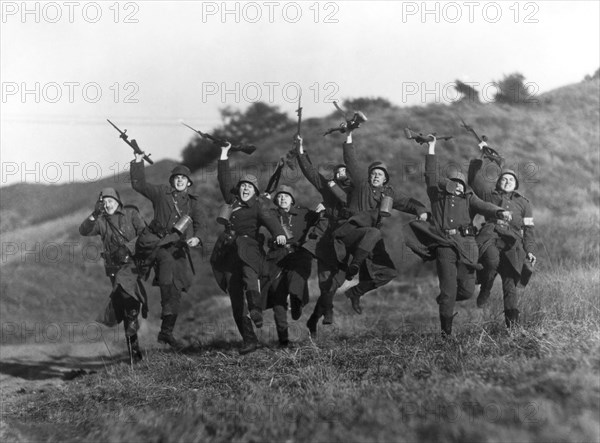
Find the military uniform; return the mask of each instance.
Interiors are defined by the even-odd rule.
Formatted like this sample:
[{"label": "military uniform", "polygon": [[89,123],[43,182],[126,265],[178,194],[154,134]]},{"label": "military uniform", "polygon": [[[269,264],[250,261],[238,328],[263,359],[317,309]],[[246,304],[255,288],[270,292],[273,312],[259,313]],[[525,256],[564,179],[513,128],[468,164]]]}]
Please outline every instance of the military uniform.
[{"label": "military uniform", "polygon": [[387,184],[377,187],[370,185],[368,174],[374,169],[383,169],[389,179],[386,167],[380,161],[370,165],[366,175],[358,164],[353,145],[348,143],[343,144],[344,159],[350,178],[354,186],[348,193],[348,207],[346,213],[347,219],[334,232],[336,252],[341,261],[346,254],[350,253],[354,256],[350,267],[354,263],[359,263],[359,283],[348,290],[345,294],[352,300],[355,311],[360,312],[358,299],[367,292],[384,285],[397,276],[397,271],[394,264],[386,250],[380,229],[379,205],[384,195],[393,198],[393,209],[415,215],[419,215],[426,212],[425,206],[418,201],[396,192],[393,187]]},{"label": "military uniform", "polygon": [[[505,169],[500,171],[496,182],[490,181],[488,176],[493,166],[488,158],[471,160],[469,171],[469,178],[470,184],[477,195],[484,200],[495,204],[512,213],[512,219],[509,223],[489,216],[477,237],[480,255],[480,262],[483,266],[483,270],[479,274],[479,281],[481,285],[480,293],[478,297],[478,306],[483,306],[489,297],[495,277],[499,273],[501,277],[503,290],[505,317],[508,326],[518,320],[517,285],[525,286],[531,273],[531,269],[526,257],[528,253],[536,254],[536,246],[534,225],[531,205],[528,199],[518,190],[518,180],[514,171]],[[498,181],[505,174],[512,174],[515,178],[516,188],[511,192],[504,192],[498,186]]]},{"label": "military uniform", "polygon": [[[299,320],[303,308],[309,301],[308,280],[310,276],[313,257],[311,253],[302,247],[308,230],[315,222],[318,215],[313,211],[297,206],[292,205],[288,211],[275,207],[270,210],[274,217],[278,220],[286,233],[287,241],[285,246],[278,245],[272,239],[269,243],[269,250],[266,256],[266,266],[261,281],[263,296],[267,301],[267,309],[272,307],[279,341],[285,347],[288,343],[287,302],[289,294],[292,315],[292,319]],[[275,202],[278,194],[283,192],[291,195],[293,204],[295,203],[293,191],[290,187],[283,185],[276,192],[274,196]]]},{"label": "military uniform", "polygon": [[103,252],[106,274],[111,279],[112,289],[110,296],[115,318],[119,323],[123,320],[128,349],[131,356],[136,359],[141,359],[142,355],[139,349],[137,332],[139,328],[138,317],[140,306],[145,319],[147,312],[147,299],[139,271],[134,262],[133,258],[135,251],[135,239],[146,228],[137,208],[133,206],[123,206],[117,193],[111,188],[105,188],[100,196],[112,197],[120,203],[114,214],[93,214],[85,219],[79,227],[79,233],[83,236],[100,236],[103,244]]},{"label": "military uniform", "polygon": [[[281,226],[269,211],[273,204],[267,199],[259,195],[258,185],[255,176],[242,177],[234,189],[228,160],[218,160],[218,180],[221,192],[226,203],[231,205],[232,211],[227,229],[217,239],[210,261],[216,281],[222,290],[229,293],[234,319],[246,347],[256,345],[258,341],[249,316],[250,311],[261,311],[264,307],[265,302],[262,298],[259,286],[259,279],[264,263],[264,253],[259,237],[259,228],[264,225],[274,236],[285,235]],[[245,202],[238,197],[238,187],[243,180],[253,184],[255,188],[255,195]]]},{"label": "military uniform", "polygon": [[[189,264],[189,252],[181,241],[166,241],[175,235],[175,240],[183,240],[195,237],[200,239],[203,229],[202,221],[204,217],[197,196],[186,189],[178,192],[173,185],[158,185],[146,183],[144,164],[140,162],[132,162],[130,170],[131,181],[133,189],[149,199],[152,203],[154,211],[154,218],[140,239],[142,243],[147,243],[151,251],[149,260],[155,263],[155,283],[160,287],[161,297],[162,317],[161,334],[158,341],[176,345],[175,339],[169,343],[175,324],[179,312],[181,293],[188,290],[192,281],[191,270]],[[173,229],[180,219],[186,215],[192,218],[192,223],[181,237],[172,233]],[[189,178],[190,172],[186,167],[178,166],[171,172],[171,177],[179,174],[187,176],[190,186],[192,182]]]},{"label": "military uniform", "polygon": [[320,214],[320,218],[313,228],[309,229],[307,243],[315,245],[310,249],[317,259],[317,271],[320,293],[313,312],[307,324],[312,333],[316,333],[316,324],[321,316],[325,315],[327,323],[331,322],[333,307],[333,299],[337,289],[344,283],[345,270],[341,267],[335,252],[333,232],[337,226],[338,220],[345,214],[346,202],[346,194],[351,187],[350,183],[340,183],[334,180],[328,180],[320,174],[310,161],[307,154],[298,154],[298,161],[300,168],[307,179],[317,190],[321,195],[325,209]]},{"label": "military uniform", "polygon": [[467,186],[466,180],[461,173],[454,173],[453,178],[462,181],[465,188],[463,194],[455,195],[457,183],[449,178],[440,181],[438,177],[438,165],[435,155],[428,154],[426,158],[425,175],[427,191],[431,204],[432,223],[436,233],[451,240],[452,244],[440,244],[436,249],[436,265],[440,289],[440,293],[437,299],[442,330],[446,334],[451,334],[455,302],[468,299],[472,296],[475,288],[475,268],[473,264],[477,262],[478,250],[475,240],[472,222],[474,216],[478,213],[488,217],[496,217],[501,207],[485,202],[479,198]]}]

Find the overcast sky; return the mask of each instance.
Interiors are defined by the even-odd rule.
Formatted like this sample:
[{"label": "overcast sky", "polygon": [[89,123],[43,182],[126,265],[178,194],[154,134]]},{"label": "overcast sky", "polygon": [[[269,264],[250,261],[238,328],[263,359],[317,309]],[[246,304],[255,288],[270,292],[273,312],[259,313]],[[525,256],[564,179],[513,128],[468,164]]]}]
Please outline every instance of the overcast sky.
[{"label": "overcast sky", "polygon": [[76,180],[92,181],[124,169],[133,155],[105,118],[126,129],[154,159],[177,158],[192,134],[179,120],[206,131],[219,124],[219,109],[227,105],[244,109],[253,101],[266,101],[293,115],[298,88],[303,90],[304,118],[325,115],[333,110],[332,101],[351,97],[382,96],[399,105],[453,101],[457,97],[451,86],[456,79],[472,83],[483,92],[483,100],[491,99],[496,90],[493,81],[517,71],[525,75],[533,95],[567,84],[577,82],[600,67],[600,10],[598,1],[404,2],[342,1],[330,2],[3,2],[2,6],[0,68],[2,91],[0,140],[3,186],[17,182],[60,183]]}]

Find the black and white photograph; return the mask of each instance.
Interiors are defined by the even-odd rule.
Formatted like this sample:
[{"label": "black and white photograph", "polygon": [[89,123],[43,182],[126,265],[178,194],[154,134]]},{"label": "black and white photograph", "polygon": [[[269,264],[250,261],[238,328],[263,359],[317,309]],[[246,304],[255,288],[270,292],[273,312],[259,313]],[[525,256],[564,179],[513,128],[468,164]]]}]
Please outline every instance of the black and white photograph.
[{"label": "black and white photograph", "polygon": [[600,2],[591,0],[411,1],[1,1],[0,6],[0,440],[7,442],[600,442]]}]

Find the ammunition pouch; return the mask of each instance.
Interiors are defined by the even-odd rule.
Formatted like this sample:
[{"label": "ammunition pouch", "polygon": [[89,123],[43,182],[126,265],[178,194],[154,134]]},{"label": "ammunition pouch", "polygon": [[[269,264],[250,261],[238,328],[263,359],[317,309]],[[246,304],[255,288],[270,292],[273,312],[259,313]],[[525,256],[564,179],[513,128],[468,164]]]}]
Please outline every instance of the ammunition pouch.
[{"label": "ammunition pouch", "polygon": [[148,229],[154,234],[160,238],[162,238],[169,234],[168,230],[164,227],[155,219],[153,219],[148,226]]},{"label": "ammunition pouch", "polygon": [[475,226],[471,225],[465,225],[459,227],[459,232],[460,232],[462,236],[475,236],[477,233],[477,229]]},{"label": "ammunition pouch", "polygon": [[102,252],[101,255],[104,260],[105,267],[105,271],[107,276],[114,276],[125,264],[129,263],[132,259],[130,252],[125,245],[120,245],[114,250],[107,252]]}]

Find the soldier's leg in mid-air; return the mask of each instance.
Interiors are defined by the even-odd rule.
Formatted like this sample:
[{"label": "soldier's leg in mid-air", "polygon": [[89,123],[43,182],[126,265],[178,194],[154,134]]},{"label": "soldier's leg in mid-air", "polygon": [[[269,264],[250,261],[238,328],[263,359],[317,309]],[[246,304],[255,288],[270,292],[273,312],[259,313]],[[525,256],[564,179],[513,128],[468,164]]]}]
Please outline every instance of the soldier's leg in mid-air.
[{"label": "soldier's leg in mid-air", "polygon": [[289,342],[288,332],[287,311],[287,306],[279,302],[273,306],[273,311],[276,329],[277,334],[279,343],[282,346],[288,346]]},{"label": "soldier's leg in mid-air", "polygon": [[440,293],[436,300],[439,306],[439,313],[442,335],[451,335],[452,331],[452,323],[454,315],[454,307],[456,299],[457,289],[457,255],[454,249],[449,247],[437,247],[436,266],[439,282]]},{"label": "soldier's leg in mid-air", "polygon": [[257,349],[258,339],[254,331],[247,307],[244,292],[244,285],[241,266],[234,266],[234,270],[229,279],[228,292],[230,298],[233,317],[244,343],[239,351],[242,355]]},{"label": "soldier's leg in mid-air", "polygon": [[382,239],[382,235],[379,229],[371,227],[362,227],[360,228],[356,228],[355,232],[356,240],[353,242],[351,251],[353,255],[352,260],[348,266],[348,270],[346,274],[346,280],[352,280],[354,276],[358,273],[362,265],[374,248],[377,243]]},{"label": "soldier's leg in mid-air", "polygon": [[263,311],[265,302],[261,294],[258,275],[252,267],[241,261],[242,278],[245,291],[248,309],[252,320],[257,328],[261,328],[263,324],[262,311]]},{"label": "soldier's leg in mid-air", "polygon": [[456,301],[462,301],[470,299],[474,294],[476,282],[476,277],[474,269],[470,268],[463,263],[459,262],[457,266],[457,290]]},{"label": "soldier's leg in mid-air", "polygon": [[161,306],[162,310],[161,315],[161,329],[158,336],[158,341],[169,345],[176,348],[182,347],[182,344],[174,337],[173,332],[178,315],[181,297],[181,290],[176,287],[174,283],[174,268],[176,264],[175,260],[169,251],[161,247],[157,253],[156,261],[157,259],[156,269],[161,296]]},{"label": "soldier's leg in mid-air", "polygon": [[504,305],[505,321],[507,328],[511,328],[517,325],[519,321],[518,299],[517,290],[517,284],[519,279],[519,275],[514,270],[511,264],[503,256],[500,263],[499,271],[502,281],[503,297]]},{"label": "soldier's leg in mid-air", "polygon": [[119,285],[113,297],[120,299],[118,305],[122,307],[123,313],[123,322],[127,347],[130,358],[136,362],[142,360],[143,356],[139,347],[137,332],[139,328],[138,318],[140,307],[140,303],[136,298],[131,296]]},{"label": "soldier's leg in mid-air", "polygon": [[486,249],[479,260],[484,269],[480,271],[481,285],[479,294],[477,298],[477,306],[482,307],[487,303],[497,274],[500,260],[499,250],[493,241]]}]

